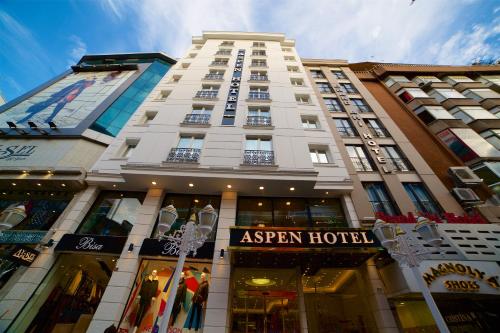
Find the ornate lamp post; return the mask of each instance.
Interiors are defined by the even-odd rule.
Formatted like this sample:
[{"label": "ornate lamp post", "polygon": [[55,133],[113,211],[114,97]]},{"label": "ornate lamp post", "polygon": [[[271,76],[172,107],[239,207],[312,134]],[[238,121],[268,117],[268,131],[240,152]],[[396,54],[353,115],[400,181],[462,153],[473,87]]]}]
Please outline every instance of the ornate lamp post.
[{"label": "ornate lamp post", "polygon": [[191,251],[195,257],[197,251],[204,243],[212,230],[217,219],[217,214],[210,204],[198,212],[198,225],[196,222],[196,217],[194,213],[191,215],[190,219],[186,224],[181,226],[180,230],[176,230],[172,235],[166,235],[178,216],[177,212],[174,206],[170,205],[161,209],[159,215],[158,238],[170,241],[179,254],[178,259],[171,283],[169,297],[168,297],[164,314],[160,324],[159,332],[167,332],[168,325],[177,291],[180,278],[184,265],[185,259]]},{"label": "ornate lamp post", "polygon": [[[432,314],[437,326],[441,333],[449,333],[449,330],[433,298],[429,289],[422,278],[418,268],[421,262],[429,257],[432,252],[426,249],[410,236],[399,227],[379,219],[375,223],[373,229],[374,234],[380,241],[383,247],[387,249],[392,258],[396,260],[401,267],[408,265],[411,269],[414,275],[416,281]],[[423,217],[418,217],[415,229],[425,242],[437,249],[441,246],[442,240],[437,229],[437,225],[435,222]]]}]

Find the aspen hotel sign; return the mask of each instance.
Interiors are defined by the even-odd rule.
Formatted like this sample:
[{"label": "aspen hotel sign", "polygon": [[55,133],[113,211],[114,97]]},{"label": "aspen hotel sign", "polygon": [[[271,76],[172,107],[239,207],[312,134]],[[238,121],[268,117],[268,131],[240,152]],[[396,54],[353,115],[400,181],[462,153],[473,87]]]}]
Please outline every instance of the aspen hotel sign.
[{"label": "aspen hotel sign", "polygon": [[346,228],[325,229],[311,228],[279,228],[269,227],[265,228],[259,227],[232,227],[230,230],[230,247],[237,247],[268,248],[295,249],[315,249],[338,248],[373,248],[381,246],[371,230],[366,229]]}]

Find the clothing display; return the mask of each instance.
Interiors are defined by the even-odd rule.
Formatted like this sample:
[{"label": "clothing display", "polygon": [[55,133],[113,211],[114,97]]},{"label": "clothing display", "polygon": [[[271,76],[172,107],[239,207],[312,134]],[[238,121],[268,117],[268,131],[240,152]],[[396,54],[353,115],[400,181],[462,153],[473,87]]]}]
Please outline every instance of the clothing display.
[{"label": "clothing display", "polygon": [[149,307],[150,307],[152,298],[156,296],[158,289],[158,279],[153,279],[151,280],[148,276],[143,282],[139,294],[140,296],[138,312],[137,312],[134,326],[138,327],[141,323]]},{"label": "clothing display", "polygon": [[175,324],[177,317],[181,310],[183,304],[186,297],[187,287],[184,277],[182,277],[179,283],[178,288],[174,302],[172,312],[172,320],[171,324]]},{"label": "clothing display", "polygon": [[206,301],[208,297],[208,282],[205,280],[201,282],[192,298],[192,305],[189,311],[188,316],[184,325],[184,328],[192,329],[197,330],[202,326],[202,314],[203,305]]}]

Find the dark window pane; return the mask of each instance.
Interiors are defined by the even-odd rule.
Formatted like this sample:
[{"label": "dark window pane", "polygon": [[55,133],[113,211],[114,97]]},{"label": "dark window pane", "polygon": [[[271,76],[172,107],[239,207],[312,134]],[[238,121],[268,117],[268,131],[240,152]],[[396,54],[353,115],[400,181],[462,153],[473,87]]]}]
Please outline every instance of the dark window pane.
[{"label": "dark window pane", "polygon": [[272,226],[272,202],[270,199],[252,198],[241,198],[238,202],[237,225],[240,226]]},{"label": "dark window pane", "polygon": [[308,216],[306,207],[306,203],[304,199],[288,198],[282,198],[273,200],[274,212],[274,226],[293,227],[308,227]]},{"label": "dark window pane", "polygon": [[338,199],[330,199],[308,199],[309,205],[312,221],[313,226],[322,227],[347,227],[340,200]]}]

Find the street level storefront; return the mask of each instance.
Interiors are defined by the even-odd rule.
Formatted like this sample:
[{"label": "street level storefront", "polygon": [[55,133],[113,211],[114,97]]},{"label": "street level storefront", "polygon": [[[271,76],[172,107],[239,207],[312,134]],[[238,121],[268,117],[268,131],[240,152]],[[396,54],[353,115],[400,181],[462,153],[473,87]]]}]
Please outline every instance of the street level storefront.
[{"label": "street level storefront", "polygon": [[[453,260],[426,260],[420,266],[422,277],[427,284],[450,331],[456,333],[467,332],[471,333],[480,332],[497,332],[500,318],[500,267],[496,262],[464,260],[459,261]],[[385,282],[391,281],[389,293],[391,294],[390,301],[393,309],[399,321],[400,328],[405,332],[433,332],[437,330],[431,314],[419,293],[415,280],[404,268],[401,273],[391,264],[379,270]]]},{"label": "street level storefront", "polygon": [[[168,327],[168,333],[197,332],[202,332],[211,277],[212,261],[214,254],[214,243],[216,228],[210,233],[208,240],[197,252],[196,256],[190,254],[183,268],[174,303],[172,314],[170,318],[165,318],[165,308],[170,292],[172,277],[176,267],[179,253],[170,240],[159,238],[158,221],[150,237],[143,240],[139,254],[141,262],[135,281],[118,328],[118,332],[127,333],[166,332]],[[196,215],[199,210],[210,203],[218,213],[220,202],[220,196],[170,194],[163,201],[162,208],[171,204],[175,205],[178,215],[177,219],[169,233],[171,234]]]},{"label": "street level storefront", "polygon": [[379,244],[370,230],[349,228],[303,228],[253,227],[237,226],[230,229],[230,249],[232,256],[231,291],[232,289],[230,330],[234,333],[265,332],[265,333],[302,332],[305,327],[312,333],[341,332],[378,332],[377,327],[372,314],[373,310],[369,298],[362,295],[369,295],[366,275],[363,270],[365,261],[378,251]]}]

